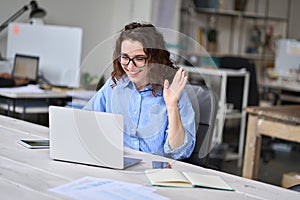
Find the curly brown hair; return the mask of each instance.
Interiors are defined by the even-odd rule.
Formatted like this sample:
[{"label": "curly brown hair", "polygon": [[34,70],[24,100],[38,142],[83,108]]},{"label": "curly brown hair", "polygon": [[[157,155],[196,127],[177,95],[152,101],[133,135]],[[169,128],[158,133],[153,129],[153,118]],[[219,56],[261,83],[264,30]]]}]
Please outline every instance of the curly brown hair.
[{"label": "curly brown hair", "polygon": [[[111,74],[112,79],[115,83],[114,86],[118,83],[115,82],[124,76],[125,72],[122,67],[118,60],[121,52],[121,45],[124,40],[131,40],[140,42],[143,46],[143,49],[148,58],[147,60],[148,62],[147,66],[166,66],[163,68],[158,68],[163,71],[152,72],[151,75],[153,77],[155,76],[162,77],[158,79],[162,79],[165,78],[161,75],[165,70],[164,69],[168,68],[177,69],[173,63],[170,58],[170,52],[166,48],[164,39],[162,34],[152,24],[132,22],[124,27],[121,31],[116,41],[113,56],[113,67],[114,69]],[[162,89],[162,85],[160,84],[161,80],[155,83],[151,83],[152,85],[152,92],[156,97],[156,93]]]}]

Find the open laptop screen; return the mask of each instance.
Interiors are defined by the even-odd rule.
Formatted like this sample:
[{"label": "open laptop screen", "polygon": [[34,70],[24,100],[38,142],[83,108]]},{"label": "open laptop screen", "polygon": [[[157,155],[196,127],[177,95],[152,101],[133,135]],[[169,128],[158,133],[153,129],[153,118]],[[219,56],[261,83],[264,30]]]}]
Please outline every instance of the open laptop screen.
[{"label": "open laptop screen", "polygon": [[31,83],[36,83],[37,81],[38,75],[39,57],[33,56],[24,55],[16,54],[15,57],[13,70],[12,75],[15,78],[27,78],[30,82]]}]

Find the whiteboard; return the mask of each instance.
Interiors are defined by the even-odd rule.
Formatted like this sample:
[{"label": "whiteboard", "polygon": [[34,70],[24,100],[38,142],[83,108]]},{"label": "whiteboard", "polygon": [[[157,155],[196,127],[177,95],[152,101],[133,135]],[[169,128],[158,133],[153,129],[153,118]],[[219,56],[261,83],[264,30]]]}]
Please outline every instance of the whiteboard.
[{"label": "whiteboard", "polygon": [[80,66],[82,42],[82,29],[77,27],[71,27],[48,25],[40,25],[20,23],[11,23],[8,28],[7,51],[7,57],[13,60],[15,54],[22,54],[34,56],[39,56],[40,60],[39,70],[39,74],[43,76],[53,85],[69,87],[79,87],[80,81]]}]

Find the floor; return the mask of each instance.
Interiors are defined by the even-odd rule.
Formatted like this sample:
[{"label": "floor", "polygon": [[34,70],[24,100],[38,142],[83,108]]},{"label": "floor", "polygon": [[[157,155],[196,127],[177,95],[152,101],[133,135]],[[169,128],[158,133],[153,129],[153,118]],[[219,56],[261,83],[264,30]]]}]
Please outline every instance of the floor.
[{"label": "floor", "polygon": [[[260,162],[259,167],[259,171],[258,180],[267,183],[278,186],[281,186],[282,174],[289,172],[300,172],[300,144],[296,143],[289,142],[277,139],[272,139],[268,137],[262,136],[262,147]],[[223,141],[226,146],[226,150],[232,152],[237,152],[237,148],[239,132],[239,127],[234,128],[232,127],[225,127],[224,130]],[[242,169],[237,167],[237,160],[226,161],[225,158],[218,167],[218,170],[237,175],[241,176],[242,172]]]}]

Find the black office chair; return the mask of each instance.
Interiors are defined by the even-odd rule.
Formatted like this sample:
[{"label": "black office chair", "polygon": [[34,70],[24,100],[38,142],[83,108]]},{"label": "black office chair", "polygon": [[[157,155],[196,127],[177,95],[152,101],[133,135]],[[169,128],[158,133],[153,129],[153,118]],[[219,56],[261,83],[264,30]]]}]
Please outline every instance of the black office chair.
[{"label": "black office chair", "polygon": [[[220,59],[220,68],[227,69],[234,69],[239,70],[244,68],[246,70],[250,73],[249,89],[248,102],[248,106],[257,106],[259,103],[259,98],[257,82],[257,77],[255,66],[253,62],[246,58],[238,57],[225,56]],[[227,94],[226,98],[228,103],[232,103],[234,104],[234,108],[237,109],[241,110],[242,104],[243,88],[244,78],[242,77],[229,77],[227,83],[226,94]]]},{"label": "black office chair", "polygon": [[[257,80],[257,76],[255,66],[253,62],[246,58],[230,56],[226,56],[221,58],[220,63],[220,68],[229,69],[234,69],[239,70],[244,68],[246,70],[250,73],[249,89],[248,98],[248,106],[259,106],[259,97]],[[233,103],[235,109],[242,110],[242,103],[243,87],[244,79],[241,77],[229,77],[227,83],[226,94],[227,94],[226,98],[228,103]],[[275,152],[271,149],[272,140],[264,138],[262,146],[261,155],[262,158],[265,163],[269,162],[273,158],[275,157]]]},{"label": "black office chair", "polygon": [[208,167],[209,155],[211,148],[212,138],[214,131],[215,123],[218,107],[218,103],[217,98],[215,94],[212,89],[207,86],[203,85],[187,85],[186,88],[188,94],[190,98],[191,102],[196,114],[195,118],[197,126],[196,125],[197,130],[196,135],[196,144],[192,154],[189,158],[182,160],[182,161],[200,166]]}]

